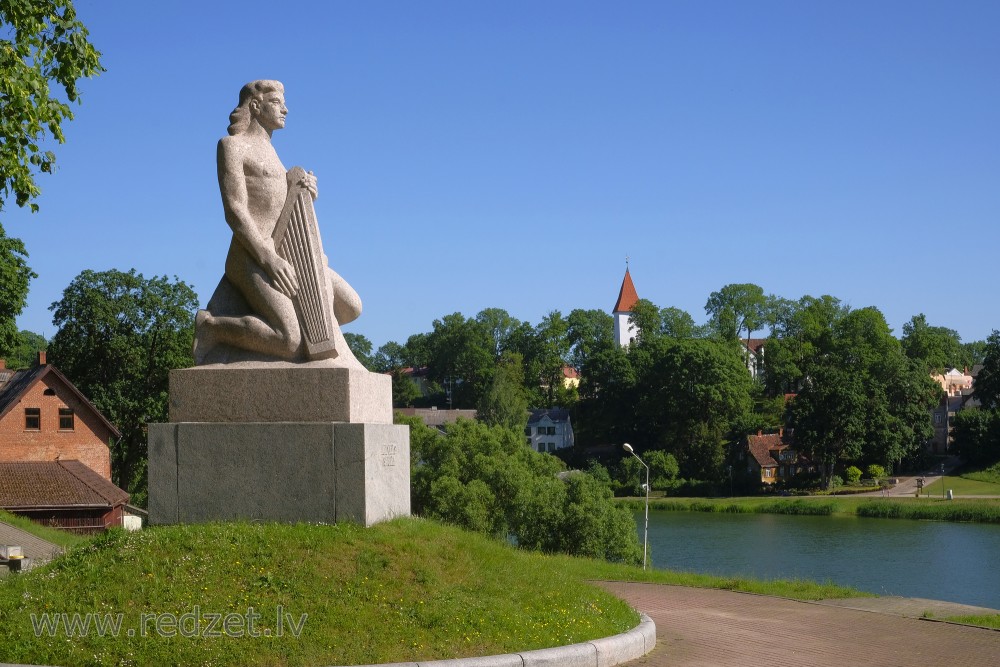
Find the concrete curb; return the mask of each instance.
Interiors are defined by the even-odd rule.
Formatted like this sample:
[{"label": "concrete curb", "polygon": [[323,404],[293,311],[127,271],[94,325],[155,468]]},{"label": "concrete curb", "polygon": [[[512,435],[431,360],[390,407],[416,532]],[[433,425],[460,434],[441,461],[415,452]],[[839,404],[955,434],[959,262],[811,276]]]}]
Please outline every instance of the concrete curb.
[{"label": "concrete curb", "polygon": [[642,613],[640,624],[631,630],[620,634],[587,642],[559,647],[501,655],[431,661],[423,661],[360,666],[353,667],[612,667],[642,657],[656,646],[656,630],[654,620]]}]

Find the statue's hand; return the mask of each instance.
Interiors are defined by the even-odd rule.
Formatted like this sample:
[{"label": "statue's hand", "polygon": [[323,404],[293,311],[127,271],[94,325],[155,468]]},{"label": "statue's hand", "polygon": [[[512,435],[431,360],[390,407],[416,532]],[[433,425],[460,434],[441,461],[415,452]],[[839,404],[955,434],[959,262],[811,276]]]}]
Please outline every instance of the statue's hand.
[{"label": "statue's hand", "polygon": [[317,180],[313,172],[310,171],[305,174],[305,176],[298,181],[298,185],[307,189],[311,195],[313,200],[318,199],[318,189]]},{"label": "statue's hand", "polygon": [[295,271],[292,265],[275,253],[269,256],[264,263],[264,268],[271,277],[275,287],[282,293],[291,298],[297,293],[299,288]]}]

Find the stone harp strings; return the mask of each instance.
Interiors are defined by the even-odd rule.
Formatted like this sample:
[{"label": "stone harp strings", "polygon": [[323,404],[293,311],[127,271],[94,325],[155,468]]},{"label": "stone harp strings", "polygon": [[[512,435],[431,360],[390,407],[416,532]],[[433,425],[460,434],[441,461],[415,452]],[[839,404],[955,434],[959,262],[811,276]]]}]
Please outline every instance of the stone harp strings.
[{"label": "stone harp strings", "polygon": [[333,335],[337,325],[334,320],[333,297],[330,290],[326,264],[311,194],[300,183],[306,174],[301,167],[296,166],[288,174],[289,185],[285,203],[272,236],[277,254],[289,262],[297,275],[299,290],[292,299],[298,314],[307,355],[309,359],[328,359],[338,356]]}]

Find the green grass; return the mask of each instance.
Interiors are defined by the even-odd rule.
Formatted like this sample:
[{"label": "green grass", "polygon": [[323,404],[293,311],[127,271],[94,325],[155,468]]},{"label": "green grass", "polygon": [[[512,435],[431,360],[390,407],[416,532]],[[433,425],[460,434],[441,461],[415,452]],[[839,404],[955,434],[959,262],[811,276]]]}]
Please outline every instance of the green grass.
[{"label": "green grass", "polygon": [[860,505],[856,509],[858,516],[877,518],[892,518],[987,523],[1000,523],[1000,503],[992,504],[977,502],[945,501],[937,500],[914,502],[899,502],[897,498],[890,500],[872,500]]},{"label": "green grass", "polygon": [[66,531],[41,525],[23,517],[0,510],[0,522],[7,523],[32,534],[39,538],[55,544],[65,549],[87,541],[90,537],[79,535]]},{"label": "green grass", "polygon": [[1000,615],[971,615],[967,616],[957,616],[947,617],[942,620],[972,625],[1000,630]]},{"label": "green grass", "polygon": [[[835,585],[796,581],[768,581],[655,571],[560,555],[550,556],[516,550],[504,543],[428,521],[403,519],[365,529],[355,525],[210,524],[151,528],[134,534],[115,530],[75,548],[46,567],[0,581],[0,640],[5,661],[40,664],[191,664],[244,665],[364,664],[497,654],[581,642],[634,628],[639,616],[623,602],[596,588],[591,580],[633,580],[724,589],[803,599],[862,596],[867,594]],[[279,605],[297,623],[307,613],[300,636],[268,637],[183,637],[173,625],[162,627],[176,636],[156,636],[156,619],[142,623],[141,614],[181,614],[197,612],[205,629],[206,614],[245,614],[250,606],[260,615],[254,630],[276,630],[275,614]],[[67,637],[63,627],[52,637],[35,637],[30,615],[45,612],[123,614],[120,636]],[[194,629],[194,615],[180,628]]]},{"label": "green grass", "polygon": [[981,471],[964,473],[958,476],[946,476],[925,487],[923,493],[933,496],[940,496],[949,489],[953,490],[955,495],[966,496],[1000,496],[1000,477],[995,470],[997,466]]},{"label": "green grass", "polygon": [[963,478],[996,484],[1000,486],[1000,462],[980,470],[967,472],[962,474]]},{"label": "green grass", "polygon": [[[1000,498],[962,498],[950,501],[932,495],[920,498],[898,497],[887,499],[867,497],[825,496],[782,498],[748,497],[715,499],[678,498],[650,500],[650,510],[740,513],[759,513],[824,516],[841,515],[901,519],[920,519],[990,523],[1000,523]],[[643,511],[644,500],[637,498],[625,498],[618,501],[635,511]]]}]

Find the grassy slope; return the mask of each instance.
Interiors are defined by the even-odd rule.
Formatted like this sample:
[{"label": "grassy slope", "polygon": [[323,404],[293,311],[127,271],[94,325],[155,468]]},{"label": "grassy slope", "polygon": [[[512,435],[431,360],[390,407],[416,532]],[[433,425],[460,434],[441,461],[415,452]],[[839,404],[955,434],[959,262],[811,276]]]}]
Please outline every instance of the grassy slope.
[{"label": "grassy slope", "polygon": [[32,534],[39,538],[55,544],[65,549],[83,542],[89,538],[62,530],[41,525],[23,517],[16,516],[0,509],[0,521],[14,526]]},{"label": "grassy slope", "polygon": [[[746,580],[655,572],[564,556],[547,556],[517,551],[502,543],[427,521],[409,518],[367,529],[351,525],[218,524],[153,528],[139,533],[113,532],[81,546],[48,567],[0,583],[0,660],[64,665],[87,664],[357,664],[493,654],[579,642],[634,627],[638,617],[624,603],[586,583],[588,579],[634,579],[744,590],[810,599],[861,595],[855,590],[798,582],[775,584]],[[126,637],[126,630],[141,628],[140,613],[189,613],[197,605],[201,613],[244,613],[251,605],[262,617],[255,629],[272,629],[278,604],[296,620],[308,613],[301,637],[234,638]],[[33,636],[29,614],[41,612],[124,613],[119,638],[90,636],[67,640],[64,631],[52,638]]]}]

